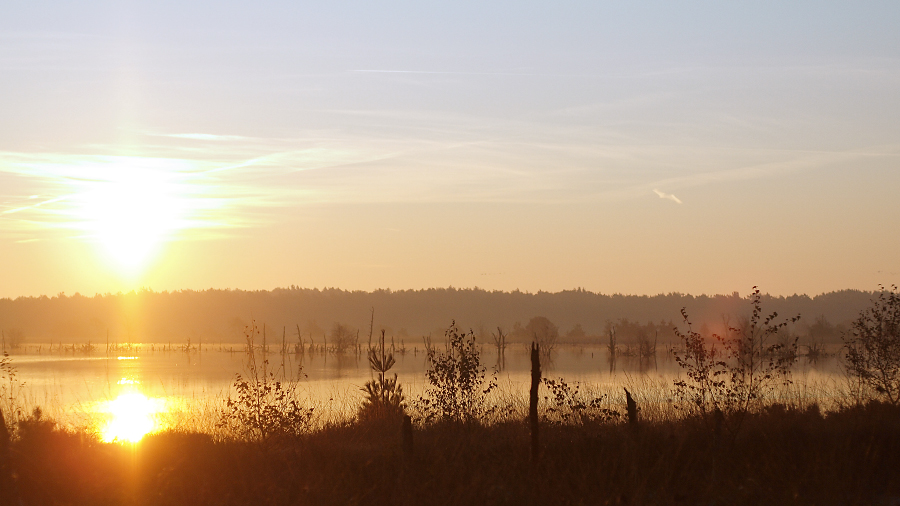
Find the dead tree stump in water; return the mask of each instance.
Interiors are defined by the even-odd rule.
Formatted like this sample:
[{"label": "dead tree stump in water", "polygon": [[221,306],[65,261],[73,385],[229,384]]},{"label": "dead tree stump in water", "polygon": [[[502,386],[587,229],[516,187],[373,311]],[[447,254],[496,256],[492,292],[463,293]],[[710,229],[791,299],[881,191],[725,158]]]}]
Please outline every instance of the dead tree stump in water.
[{"label": "dead tree stump in water", "polygon": [[532,461],[535,462],[539,459],[539,435],[538,412],[537,403],[538,405],[538,388],[541,380],[540,357],[540,345],[533,342],[531,349],[531,362],[532,366],[531,375],[530,401],[529,408],[529,419],[531,434],[531,453]]}]

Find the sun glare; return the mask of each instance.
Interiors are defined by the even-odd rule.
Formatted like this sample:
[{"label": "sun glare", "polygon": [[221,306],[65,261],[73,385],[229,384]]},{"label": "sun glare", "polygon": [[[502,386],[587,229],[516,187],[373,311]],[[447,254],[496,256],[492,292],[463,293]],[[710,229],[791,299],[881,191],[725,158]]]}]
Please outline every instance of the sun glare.
[{"label": "sun glare", "polygon": [[[103,259],[102,265],[132,285],[136,284],[167,244],[178,240],[220,237],[225,229],[240,226],[233,211],[236,206],[249,204],[255,201],[242,187],[228,182],[228,168],[194,160],[132,156],[51,156],[44,160],[14,166],[16,171],[38,183],[43,192],[33,194],[26,203],[1,211],[5,215],[16,215],[18,226],[44,231],[56,230],[64,232],[59,238],[66,240],[75,239],[92,245]],[[26,240],[41,240],[39,236]]]},{"label": "sun glare", "polygon": [[95,177],[78,180],[77,208],[75,212],[79,214],[81,228],[128,274],[134,274],[152,258],[173,233],[182,228],[190,207],[183,182],[178,171],[167,170],[163,167],[118,165],[97,169]]},{"label": "sun glare", "polygon": [[109,413],[110,419],[102,431],[103,441],[108,442],[118,441],[135,443],[139,441],[147,434],[157,429],[156,415],[164,411],[161,400],[148,398],[139,392],[128,392],[122,394],[114,400],[108,402],[105,410]]}]

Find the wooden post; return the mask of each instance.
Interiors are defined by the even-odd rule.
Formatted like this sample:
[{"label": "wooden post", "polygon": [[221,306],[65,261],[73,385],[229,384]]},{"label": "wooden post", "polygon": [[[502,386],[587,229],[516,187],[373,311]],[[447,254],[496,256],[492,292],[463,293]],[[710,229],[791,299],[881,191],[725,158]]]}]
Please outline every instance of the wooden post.
[{"label": "wooden post", "polygon": [[628,421],[629,425],[634,429],[638,428],[637,409],[636,403],[628,390],[623,388],[626,394],[626,405]]},{"label": "wooden post", "polygon": [[413,432],[411,421],[411,417],[408,415],[404,415],[403,417],[401,433],[402,437],[402,443],[403,453],[408,463],[414,454]]},{"label": "wooden post", "polygon": [[714,423],[714,437],[718,440],[721,435],[725,420],[724,413],[717,407],[713,411]]},{"label": "wooden post", "polygon": [[532,363],[529,413],[529,419],[531,434],[531,456],[533,462],[537,462],[539,455],[539,435],[538,412],[537,406],[538,402],[538,389],[541,379],[540,358],[539,354],[540,350],[539,344],[533,342],[531,348],[531,365]]}]

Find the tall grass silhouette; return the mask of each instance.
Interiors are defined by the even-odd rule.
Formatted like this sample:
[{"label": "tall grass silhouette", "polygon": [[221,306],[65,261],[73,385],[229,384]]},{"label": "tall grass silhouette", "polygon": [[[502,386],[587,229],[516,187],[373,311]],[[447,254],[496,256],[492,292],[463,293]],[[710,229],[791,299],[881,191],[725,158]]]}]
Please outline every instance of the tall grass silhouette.
[{"label": "tall grass silhouette", "polygon": [[[22,504],[439,504],[893,504],[900,500],[900,407],[873,388],[869,397],[823,409],[824,394],[814,392],[804,399],[782,373],[793,357],[776,337],[783,320],[763,314],[758,298],[750,297],[751,316],[715,341],[688,328],[679,331],[683,344],[674,351],[686,374],[676,384],[631,380],[625,388],[607,389],[561,378],[542,379],[534,422],[540,426],[540,460],[533,459],[526,390],[502,392],[482,362],[474,334],[450,325],[445,346],[430,344],[427,393],[406,407],[417,423],[404,426],[403,417],[385,416],[381,425],[366,422],[383,409],[400,416],[404,411],[403,393],[397,380],[388,376],[395,362],[384,336],[367,350],[374,377],[364,388],[363,399],[352,416],[312,426],[310,408],[299,401],[299,374],[269,365],[265,346],[256,342],[259,330],[253,323],[246,331],[246,364],[221,412],[225,425],[213,434],[174,429],[149,435],[137,445],[103,444],[89,431],[64,429],[38,412],[8,423],[9,433],[0,468],[8,470],[4,494],[14,489]],[[406,434],[415,433],[415,451],[404,447]]]}]

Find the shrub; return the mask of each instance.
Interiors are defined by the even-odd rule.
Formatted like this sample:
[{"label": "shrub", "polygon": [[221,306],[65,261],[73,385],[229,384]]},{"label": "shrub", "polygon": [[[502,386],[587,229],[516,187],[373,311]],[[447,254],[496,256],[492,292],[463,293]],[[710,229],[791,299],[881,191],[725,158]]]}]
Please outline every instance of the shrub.
[{"label": "shrub", "polygon": [[682,348],[674,350],[674,357],[676,362],[685,372],[687,379],[678,379],[674,381],[675,395],[679,400],[686,404],[689,410],[698,412],[702,414],[715,409],[721,404],[725,385],[726,363],[721,359],[719,351],[715,347],[715,342],[707,345],[705,337],[694,330],[684,307],[681,312],[687,330],[683,332],[675,327],[676,336],[682,341]]},{"label": "shrub", "polygon": [[23,388],[26,384],[18,379],[18,370],[8,353],[5,350],[0,357],[0,409],[6,416],[6,422],[12,426],[22,415],[22,400]]},{"label": "shrub", "polygon": [[850,376],[858,381],[862,389],[858,393],[867,398],[873,391],[876,396],[894,405],[900,404],[900,296],[895,285],[889,290],[883,290],[868,309],[863,310],[851,326],[849,333],[842,336],[845,346],[845,367]]},{"label": "shrub", "polygon": [[581,392],[581,385],[577,382],[570,385],[562,378],[554,379],[544,377],[542,381],[549,391],[549,395],[543,397],[549,404],[545,412],[546,420],[559,424],[582,424],[590,422],[606,422],[618,420],[621,416],[618,411],[603,407],[605,395],[594,396]]},{"label": "shrub", "polygon": [[457,328],[454,321],[445,333],[447,340],[445,352],[442,353],[431,347],[428,351],[430,367],[426,374],[431,387],[426,390],[425,395],[419,398],[416,404],[427,422],[435,421],[472,422],[483,420],[497,409],[486,404],[486,396],[497,386],[496,373],[488,379],[486,369],[480,362],[480,355],[475,343],[475,335],[471,330],[465,334]]},{"label": "shrub", "polygon": [[283,368],[276,378],[276,371],[269,371],[269,364],[264,345],[260,351],[263,355],[261,362],[257,357],[255,338],[260,332],[254,321],[245,331],[246,351],[245,375],[240,373],[236,374],[233,387],[236,393],[235,397],[229,396],[219,426],[243,439],[264,441],[276,435],[296,435],[309,430],[314,409],[301,406],[297,398],[299,377],[302,371],[299,366],[296,376],[288,375]]},{"label": "shrub", "polygon": [[18,421],[17,426],[17,434],[20,439],[38,439],[43,436],[51,433],[58,428],[54,420],[44,417],[43,410],[39,407],[34,407],[31,415]]},{"label": "shrub", "polygon": [[683,350],[675,352],[675,361],[686,371],[687,379],[679,379],[674,381],[676,397],[687,405],[690,410],[704,414],[709,412],[744,414],[756,407],[780,383],[789,383],[790,366],[796,358],[797,342],[796,335],[787,339],[786,326],[799,320],[799,315],[776,323],[777,313],[773,312],[766,317],[762,311],[760,291],[754,286],[750,299],[752,313],[735,327],[727,325],[725,337],[713,334],[713,341],[709,346],[701,334],[693,331],[686,310],[681,310],[687,330],[684,334],[677,327],[674,332],[682,341]]}]

